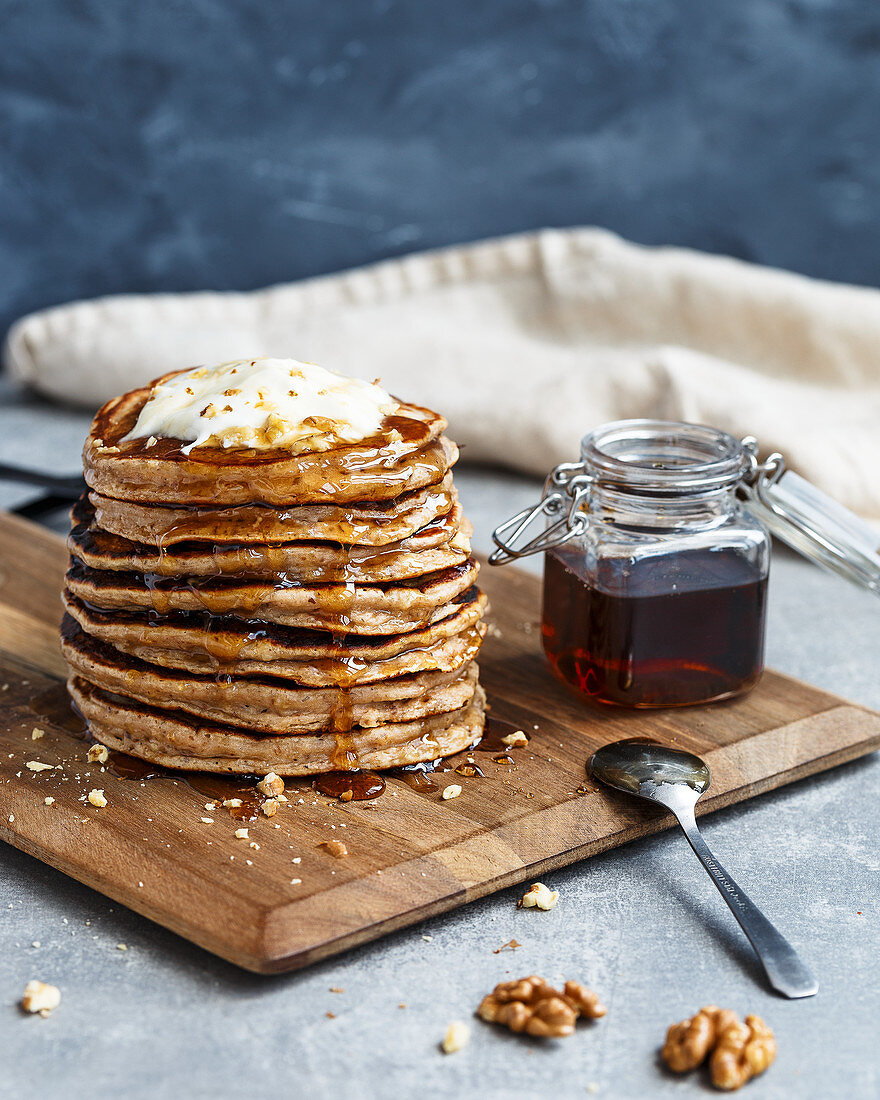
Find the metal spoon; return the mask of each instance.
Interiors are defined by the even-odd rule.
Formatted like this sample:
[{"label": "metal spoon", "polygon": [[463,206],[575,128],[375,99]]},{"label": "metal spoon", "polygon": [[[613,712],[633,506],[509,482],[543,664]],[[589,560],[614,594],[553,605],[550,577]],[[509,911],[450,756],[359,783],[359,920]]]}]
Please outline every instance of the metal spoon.
[{"label": "metal spoon", "polygon": [[748,897],[714,857],[697,828],[694,810],[697,801],[710,784],[710,771],[705,762],[691,753],[666,747],[650,740],[629,739],[615,742],[600,748],[588,761],[587,770],[596,779],[616,789],[662,805],[675,815],[691,847],[710,876],[749,940],[764,968],[771,987],[791,999],[815,995],[819,989],[817,981],[791,945]]}]

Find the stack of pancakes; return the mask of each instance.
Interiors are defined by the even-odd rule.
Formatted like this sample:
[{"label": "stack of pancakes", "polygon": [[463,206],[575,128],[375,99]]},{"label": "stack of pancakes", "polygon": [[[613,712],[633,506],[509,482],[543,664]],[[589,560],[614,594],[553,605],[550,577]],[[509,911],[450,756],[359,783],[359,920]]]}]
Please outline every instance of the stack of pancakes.
[{"label": "stack of pancakes", "polygon": [[180,440],[150,437],[124,441],[150,394],[149,386],[109,402],[97,415],[84,449],[87,493],[74,509],[62,636],[72,698],[98,742],[165,766],[221,772],[295,775],[404,765],[441,758],[473,744],[482,734],[485,707],[475,662],[484,632],[485,597],[476,586],[477,571],[450,472],[459,451],[442,433],[447,423],[431,411],[402,403],[369,439],[320,451],[228,449],[203,444],[186,453]]}]

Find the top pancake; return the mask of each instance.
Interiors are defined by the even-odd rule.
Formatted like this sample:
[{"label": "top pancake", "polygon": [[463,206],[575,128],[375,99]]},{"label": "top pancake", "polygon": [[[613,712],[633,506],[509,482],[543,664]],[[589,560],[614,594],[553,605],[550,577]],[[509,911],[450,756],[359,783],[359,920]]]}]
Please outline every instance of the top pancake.
[{"label": "top pancake", "polygon": [[136,439],[126,443],[120,441],[132,429],[155,384],[171,376],[166,375],[152,383],[108,402],[96,416],[82,452],[87,485],[105,496],[126,500],[165,504],[279,504],[389,500],[406,491],[437,483],[457,459],[458,450],[442,433],[447,422],[435,412],[402,402],[394,414],[385,418],[379,433],[358,443],[315,452],[294,453],[286,449],[260,450],[203,445],[183,454],[184,441],[172,439]]}]

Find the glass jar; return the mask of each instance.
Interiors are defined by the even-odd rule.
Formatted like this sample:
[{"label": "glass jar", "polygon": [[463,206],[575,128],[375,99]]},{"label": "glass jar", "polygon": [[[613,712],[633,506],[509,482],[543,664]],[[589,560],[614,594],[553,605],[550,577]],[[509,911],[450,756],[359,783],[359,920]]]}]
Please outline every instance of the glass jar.
[{"label": "glass jar", "polygon": [[595,701],[638,707],[681,705],[724,699],[753,687],[763,670],[766,587],[769,562],[769,536],[762,523],[744,509],[734,493],[742,475],[746,455],[740,442],[726,433],[703,427],[672,428],[655,421],[637,425],[609,425],[589,434],[582,442],[582,464],[591,481],[589,521],[582,532],[546,553],[542,629],[544,650],[556,674]]},{"label": "glass jar", "polygon": [[[560,465],[549,476],[541,503],[499,526],[493,536],[498,548],[489,561],[498,565],[530,553],[545,550],[542,638],[545,652],[555,673],[588,699],[635,708],[679,706],[727,699],[754,687],[763,672],[766,596],[770,551],[769,529],[820,563],[880,594],[880,561],[875,533],[864,523],[789,470],[778,453],[759,464],[755,439],[740,439],[710,426],[634,419],[606,425],[583,437],[580,462]],[[520,544],[532,523],[544,519],[545,529],[528,543]]]}]

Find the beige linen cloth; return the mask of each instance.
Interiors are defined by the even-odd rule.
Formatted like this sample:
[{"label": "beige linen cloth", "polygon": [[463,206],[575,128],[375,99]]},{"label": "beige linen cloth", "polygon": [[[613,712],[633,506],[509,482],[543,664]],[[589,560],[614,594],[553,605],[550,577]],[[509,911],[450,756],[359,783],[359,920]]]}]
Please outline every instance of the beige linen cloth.
[{"label": "beige linen cloth", "polygon": [[760,438],[762,453],[778,448],[800,473],[864,516],[880,517],[880,291],[825,283],[691,250],[642,248],[596,228],[536,232],[415,255],[340,274],[251,292],[116,296],[49,309],[16,322],[5,345],[5,361],[13,376],[62,401],[93,405],[169,370],[199,363],[262,355],[289,356],[381,382],[394,393],[445,412],[467,459],[496,463],[543,476],[558,462],[577,459],[580,436],[604,421],[634,416],[698,421]]}]

